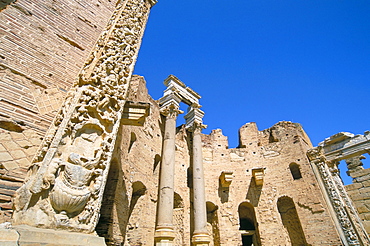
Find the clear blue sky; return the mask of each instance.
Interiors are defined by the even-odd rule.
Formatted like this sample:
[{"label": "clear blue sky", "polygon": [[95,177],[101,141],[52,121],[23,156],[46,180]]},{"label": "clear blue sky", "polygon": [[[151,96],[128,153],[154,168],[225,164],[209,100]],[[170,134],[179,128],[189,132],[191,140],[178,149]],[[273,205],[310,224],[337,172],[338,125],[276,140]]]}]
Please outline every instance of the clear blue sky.
[{"label": "clear blue sky", "polygon": [[136,74],[143,75],[146,79],[149,92],[154,99],[160,99],[164,89],[163,80],[172,73],[202,96],[201,103],[206,114],[203,122],[209,126],[203,133],[208,133],[213,129],[222,128],[224,135],[229,136],[229,147],[238,146],[238,129],[247,122],[256,122],[260,130],[267,129],[279,121],[291,121],[301,123],[315,146],[327,137],[345,130],[359,135],[370,128],[370,0],[307,0],[303,1],[291,0],[237,0],[159,0],[152,10],[135,70]]}]

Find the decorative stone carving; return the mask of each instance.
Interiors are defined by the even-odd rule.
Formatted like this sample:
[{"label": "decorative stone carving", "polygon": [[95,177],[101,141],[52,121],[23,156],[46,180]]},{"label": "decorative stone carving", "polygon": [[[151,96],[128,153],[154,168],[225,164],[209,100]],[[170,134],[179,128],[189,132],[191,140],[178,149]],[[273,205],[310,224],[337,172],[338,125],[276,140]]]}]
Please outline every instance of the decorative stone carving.
[{"label": "decorative stone carving", "polygon": [[324,184],[326,191],[325,191],[329,198],[340,225],[339,229],[344,233],[344,237],[345,245],[366,245],[370,243],[368,237],[361,226],[358,216],[344,190],[343,184],[338,174],[338,170],[336,166],[333,162],[327,162],[324,155],[323,148],[319,146],[308,151],[307,154],[312,164],[317,166],[321,179]]},{"label": "decorative stone carving", "polygon": [[252,171],[252,176],[254,179],[256,185],[259,186],[263,185],[264,176],[264,172],[265,168],[253,168]]},{"label": "decorative stone carving", "polygon": [[370,132],[368,131],[361,135],[356,135],[346,132],[342,132],[334,135],[328,138],[324,141],[319,144],[319,146],[322,146],[323,152],[325,156],[328,161],[338,161],[367,153],[370,153]]},{"label": "decorative stone carving", "polygon": [[[64,228],[71,231],[78,231],[92,233],[98,221],[101,202],[120,121],[126,104],[127,91],[150,8],[156,1],[134,0],[128,0],[119,2],[105,30],[102,34],[81,72],[78,81],[70,91],[62,108],[55,119],[54,124],[50,129],[28,173],[28,177],[23,185],[17,192],[15,202],[14,223],[47,228]],[[140,117],[135,117],[139,120],[148,113],[139,111]],[[128,103],[126,109],[131,107],[135,104]]]},{"label": "decorative stone carving", "polygon": [[219,178],[220,180],[221,186],[224,187],[228,187],[230,186],[233,179],[233,171],[222,171],[222,172]]}]

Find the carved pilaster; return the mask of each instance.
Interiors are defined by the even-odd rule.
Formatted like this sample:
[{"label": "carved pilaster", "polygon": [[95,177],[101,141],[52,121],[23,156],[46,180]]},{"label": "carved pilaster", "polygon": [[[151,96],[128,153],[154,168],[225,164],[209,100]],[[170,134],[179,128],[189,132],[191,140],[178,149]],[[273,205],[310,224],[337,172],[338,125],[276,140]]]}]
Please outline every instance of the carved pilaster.
[{"label": "carved pilaster", "polygon": [[71,231],[93,232],[98,221],[101,202],[116,138],[125,103],[130,80],[138,53],[150,8],[154,1],[138,0],[119,1],[113,14],[81,71],[77,82],[70,91],[65,102],[57,116],[33,162],[24,185],[17,192],[15,202],[14,223],[47,228],[64,228]]},{"label": "carved pilaster", "polygon": [[325,156],[323,154],[321,147],[317,147],[308,151],[307,154],[312,164],[316,166],[319,172],[321,181],[323,182],[327,196],[329,197],[330,202],[330,206],[332,206],[340,226],[339,231],[343,232],[345,243],[345,245],[361,245],[360,241],[355,228],[347,211],[346,203],[343,201],[339,187],[335,180],[336,178],[332,176],[332,174],[326,162]]}]

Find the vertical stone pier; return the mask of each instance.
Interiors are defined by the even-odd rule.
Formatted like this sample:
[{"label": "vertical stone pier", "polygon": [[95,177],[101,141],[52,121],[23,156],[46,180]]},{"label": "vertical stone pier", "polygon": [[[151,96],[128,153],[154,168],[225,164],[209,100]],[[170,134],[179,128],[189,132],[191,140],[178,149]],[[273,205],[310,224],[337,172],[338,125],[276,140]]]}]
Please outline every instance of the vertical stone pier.
[{"label": "vertical stone pier", "polygon": [[176,95],[172,94],[161,99],[162,106],[161,109],[161,113],[166,117],[165,124],[165,129],[163,147],[163,152],[160,177],[158,197],[157,218],[155,237],[155,245],[162,246],[173,245],[173,241],[175,236],[173,225],[174,188],[175,157],[175,145],[176,125],[176,121],[178,114],[182,113],[179,109],[180,100]]},{"label": "vertical stone pier", "polygon": [[[22,245],[31,242],[35,244],[46,244],[53,240],[53,245],[64,245],[68,244],[79,245],[104,245],[104,239],[100,238],[97,243],[88,243],[80,238],[95,238],[95,228],[98,222],[101,203],[119,127],[125,109],[135,107],[134,105],[126,105],[130,81],[151,7],[155,4],[157,0],[122,0],[117,3],[116,8],[105,29],[97,41],[77,79],[44,139],[28,173],[25,183],[17,191],[14,203],[13,225],[17,226],[20,237],[17,243]],[[55,228],[63,238],[56,238]],[[141,113],[137,118],[141,118]]]},{"label": "vertical stone pier", "polygon": [[193,245],[209,245],[210,241],[210,238],[207,231],[207,214],[206,210],[205,189],[202,151],[201,132],[206,126],[202,124],[202,119],[204,112],[199,109],[200,105],[192,105],[186,117],[187,121],[187,126],[192,133],[193,146],[192,150],[193,168],[193,200],[194,222],[194,229],[193,233],[192,240]]}]

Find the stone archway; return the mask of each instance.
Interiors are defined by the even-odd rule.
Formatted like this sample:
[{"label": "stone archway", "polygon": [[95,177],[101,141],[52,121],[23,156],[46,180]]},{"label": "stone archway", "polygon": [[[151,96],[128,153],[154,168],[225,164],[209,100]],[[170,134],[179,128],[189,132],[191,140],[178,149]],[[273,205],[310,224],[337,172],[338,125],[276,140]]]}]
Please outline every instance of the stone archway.
[{"label": "stone archway", "polygon": [[261,245],[260,240],[258,228],[258,222],[257,224],[254,208],[252,204],[248,202],[243,202],[239,205],[238,209],[239,219],[239,230],[241,234],[242,245],[245,246],[257,246]]}]

